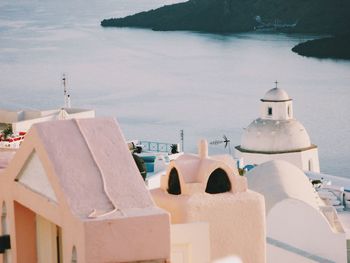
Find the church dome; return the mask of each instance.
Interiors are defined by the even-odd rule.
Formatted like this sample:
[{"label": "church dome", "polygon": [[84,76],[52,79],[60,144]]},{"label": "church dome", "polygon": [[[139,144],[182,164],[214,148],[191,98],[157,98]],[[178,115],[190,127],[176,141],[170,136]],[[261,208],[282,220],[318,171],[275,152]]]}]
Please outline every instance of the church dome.
[{"label": "church dome", "polygon": [[283,120],[278,121],[258,118],[247,127],[243,133],[240,149],[255,152],[278,153],[291,152],[300,150],[311,147],[310,137],[302,124],[295,119]]},{"label": "church dome", "polygon": [[291,99],[285,90],[275,87],[277,88],[270,89],[264,96],[262,100],[263,101],[270,101],[274,102],[283,101],[287,101],[291,100]]},{"label": "church dome", "polygon": [[249,171],[246,175],[248,182],[249,188],[254,191],[261,193],[265,197],[266,211],[268,212],[278,203],[289,198],[303,201],[316,209],[320,206],[324,205],[313,188],[306,175],[299,168],[288,162],[280,160],[274,160],[262,164]]}]

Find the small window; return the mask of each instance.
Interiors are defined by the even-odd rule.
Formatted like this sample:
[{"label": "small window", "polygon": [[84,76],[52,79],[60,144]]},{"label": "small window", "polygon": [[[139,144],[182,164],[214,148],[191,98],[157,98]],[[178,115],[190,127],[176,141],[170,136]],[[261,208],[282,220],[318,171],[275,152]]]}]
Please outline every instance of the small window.
[{"label": "small window", "polygon": [[231,183],[226,172],[223,169],[219,168],[215,170],[214,170],[209,177],[207,184],[206,190],[205,190],[207,193],[214,194],[227,192],[231,190]]},{"label": "small window", "polygon": [[167,190],[169,194],[176,195],[180,195],[181,193],[181,189],[180,182],[177,170],[176,168],[173,168],[170,172],[168,183],[168,190]]},{"label": "small window", "polygon": [[268,107],[268,115],[271,116],[272,116],[272,107]]},{"label": "small window", "polygon": [[288,106],[287,111],[288,117],[290,117],[291,116],[290,111],[290,106]]},{"label": "small window", "polygon": [[308,169],[309,171],[313,171],[313,163],[311,159],[308,161]]}]

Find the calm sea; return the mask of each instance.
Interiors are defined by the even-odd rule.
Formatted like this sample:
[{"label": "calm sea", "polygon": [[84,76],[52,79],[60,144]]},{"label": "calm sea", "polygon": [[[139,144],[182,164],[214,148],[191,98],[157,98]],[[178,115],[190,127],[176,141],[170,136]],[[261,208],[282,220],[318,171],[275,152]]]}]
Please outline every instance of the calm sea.
[{"label": "calm sea", "polygon": [[[313,37],[302,35],[244,34],[218,35],[188,32],[154,32],[150,30],[132,29],[103,28],[98,25],[103,18],[118,17],[176,2],[172,0],[62,0],[58,1],[46,0],[1,0],[0,5],[0,83],[1,94],[0,107],[14,109],[29,108],[42,109],[58,107],[63,103],[62,88],[60,84],[61,73],[67,73],[73,106],[94,108],[99,116],[113,116],[118,118],[127,139],[141,139],[172,142],[178,142],[181,128],[185,130],[185,151],[196,152],[196,143],[201,137],[210,140],[220,139],[223,134],[230,138],[233,146],[239,144],[242,131],[259,113],[260,99],[268,89],[274,87],[274,81],[278,79],[281,88],[285,88],[294,101],[295,115],[306,127],[313,142],[319,146],[321,168],[323,172],[350,177],[350,62],[304,58],[289,51],[294,45]],[[210,149],[212,153],[228,151],[221,144]]]}]

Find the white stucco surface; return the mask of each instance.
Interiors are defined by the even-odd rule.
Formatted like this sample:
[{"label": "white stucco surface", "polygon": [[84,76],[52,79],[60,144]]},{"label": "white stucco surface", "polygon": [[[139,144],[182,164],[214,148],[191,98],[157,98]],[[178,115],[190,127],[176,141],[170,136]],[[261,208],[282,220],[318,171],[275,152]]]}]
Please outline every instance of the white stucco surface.
[{"label": "white stucco surface", "polygon": [[[337,231],[331,226],[329,221],[323,216],[323,214],[307,204],[299,200],[291,199],[286,199],[273,207],[267,216],[267,236],[301,250],[307,252],[310,256],[304,259],[319,259],[318,262],[332,262],[336,263],[341,262],[347,262],[346,249],[346,239],[344,231]],[[287,262],[290,257],[288,254],[282,258],[272,255],[267,257],[271,260],[268,262]]]},{"label": "white stucco surface", "polygon": [[[262,164],[256,167],[247,173],[248,184],[251,189],[264,195],[265,199],[268,246],[268,262],[337,262],[346,262],[346,242],[345,233],[334,208],[326,206],[315,191],[303,171],[288,162],[279,160],[274,160]],[[272,239],[276,244],[271,243]]]},{"label": "white stucco surface", "polygon": [[283,153],[277,154],[271,154],[253,153],[241,152],[235,148],[235,157],[243,159],[243,164],[246,165],[250,164],[251,165],[258,165],[263,163],[274,160],[283,160],[288,162],[296,166],[300,169],[305,171],[309,171],[309,161],[313,163],[311,171],[316,172],[320,172],[319,160],[318,155],[318,149],[316,148],[311,149],[300,152]]},{"label": "white stucco surface", "polygon": [[274,160],[262,164],[256,167],[247,173],[246,176],[248,180],[248,184],[251,189],[264,195],[266,205],[265,205],[267,213],[278,203],[286,199],[291,198],[303,201],[312,207],[318,210],[320,205],[324,205],[322,201],[313,188],[307,177],[300,169],[286,161],[278,160]]},{"label": "white stucco surface", "polygon": [[46,173],[40,160],[38,156],[34,150],[30,156],[27,161],[21,172],[17,178],[18,181],[35,192],[45,196],[46,197],[51,200],[57,202],[57,198],[55,193],[47,177]]},{"label": "white stucco surface", "polygon": [[288,120],[280,120],[278,121],[258,118],[249,125],[244,131],[241,140],[241,147],[246,150],[256,151],[263,152],[269,152],[290,151],[307,148],[311,146],[310,138],[306,130],[302,124],[298,121],[294,119]]},{"label": "white stucco surface", "polygon": [[293,104],[292,100],[284,90],[275,87],[267,92],[261,102],[260,113],[260,117],[256,119],[243,131],[241,139],[241,144],[235,147],[235,157],[242,160],[246,164],[259,164],[271,160],[285,160],[292,163],[301,169],[319,172],[320,170],[317,146],[311,143],[310,137],[305,128],[293,115]]},{"label": "white stucco surface", "polygon": [[14,133],[16,134],[20,132],[27,132],[33,124],[38,123],[56,120],[70,119],[93,118],[95,117],[95,111],[93,110],[73,108],[60,108],[62,109],[46,110],[41,111],[39,110],[24,110],[14,111],[4,110],[0,109],[0,123],[11,124]]},{"label": "white stucco surface", "polygon": [[279,101],[290,100],[290,98],[286,91],[280,88],[276,88],[278,87],[271,89],[264,95],[263,100]]},{"label": "white stucco surface", "polygon": [[276,262],[277,263],[283,262],[284,263],[316,263],[320,261],[310,259],[297,254],[281,248],[275,246],[270,244],[267,244],[267,261],[268,263],[272,263]]}]

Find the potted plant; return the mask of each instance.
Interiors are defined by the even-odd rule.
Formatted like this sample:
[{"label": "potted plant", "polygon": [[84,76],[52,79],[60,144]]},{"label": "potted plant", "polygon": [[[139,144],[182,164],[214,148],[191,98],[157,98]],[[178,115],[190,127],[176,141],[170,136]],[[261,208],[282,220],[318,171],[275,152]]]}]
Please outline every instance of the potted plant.
[{"label": "potted plant", "polygon": [[170,146],[171,150],[171,154],[174,154],[179,153],[178,149],[178,145],[177,144],[173,144]]}]

